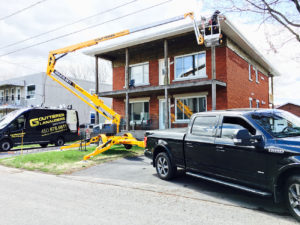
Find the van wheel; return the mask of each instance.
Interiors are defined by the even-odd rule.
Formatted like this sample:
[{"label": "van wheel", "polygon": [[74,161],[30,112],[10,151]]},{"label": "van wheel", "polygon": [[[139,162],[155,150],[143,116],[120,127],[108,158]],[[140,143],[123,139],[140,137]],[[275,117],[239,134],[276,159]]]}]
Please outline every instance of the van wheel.
[{"label": "van wheel", "polygon": [[57,138],[57,139],[55,143],[55,146],[60,146],[64,145],[64,139],[61,137]]},{"label": "van wheel", "polygon": [[0,143],[0,147],[1,151],[9,151],[12,147],[12,145],[10,141],[8,140],[2,140]]},{"label": "van wheel", "polygon": [[162,152],[157,155],[155,160],[156,170],[158,175],[160,179],[166,180],[170,180],[171,179],[175,176],[177,169],[177,167],[173,165],[172,164],[170,159],[167,153],[163,152]]},{"label": "van wheel", "polygon": [[285,199],[288,209],[293,216],[299,221],[300,221],[300,176],[292,176],[290,177],[289,177],[286,183],[284,195],[285,195]]},{"label": "van wheel", "polygon": [[44,144],[40,144],[40,145],[42,148],[46,148],[48,145],[48,143],[42,143]]}]

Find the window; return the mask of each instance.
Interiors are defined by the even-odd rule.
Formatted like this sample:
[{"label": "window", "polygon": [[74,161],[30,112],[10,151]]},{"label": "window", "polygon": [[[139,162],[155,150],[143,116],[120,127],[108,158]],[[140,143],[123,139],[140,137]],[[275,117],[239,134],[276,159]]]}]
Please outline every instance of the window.
[{"label": "window", "polygon": [[226,138],[233,139],[233,136],[237,130],[243,129],[247,129],[248,130],[250,134],[254,135],[256,134],[256,130],[247,122],[243,119],[238,117],[224,117],[223,119],[221,135],[222,138]]},{"label": "window", "polygon": [[145,121],[149,120],[149,102],[133,102],[135,103],[130,103],[130,120],[131,124],[133,122],[142,123],[140,122]]},{"label": "window", "polygon": [[183,98],[175,99],[176,108],[175,109],[175,115],[176,121],[187,120],[189,120],[192,115],[194,113],[206,111],[206,97],[191,97],[189,98]]},{"label": "window", "polygon": [[259,83],[259,75],[258,77],[259,73],[258,75],[258,70],[255,68],[256,82],[257,83]]},{"label": "window", "polygon": [[256,100],[256,108],[259,108],[260,101],[258,100]]},{"label": "window", "polygon": [[95,124],[95,112],[90,112],[90,124]]},{"label": "window", "polygon": [[14,101],[15,91],[15,89],[13,88],[11,88],[11,100]]},{"label": "window", "polygon": [[9,99],[9,90],[7,88],[5,91],[5,99],[7,103]]},{"label": "window", "polygon": [[213,136],[215,135],[216,127],[218,120],[216,116],[198,116],[200,117],[196,117],[194,121],[191,133],[195,135],[204,136]]},{"label": "window", "polygon": [[292,114],[285,111],[275,111],[273,112],[256,112],[251,115],[252,119],[261,127],[266,131],[270,133],[273,136],[279,138],[300,136],[300,118]]},{"label": "window", "polygon": [[21,98],[21,91],[19,87],[17,90],[17,100],[20,100]]},{"label": "window", "polygon": [[0,99],[2,103],[4,100],[4,90],[1,90],[0,93]]},{"label": "window", "polygon": [[130,79],[130,80],[134,80],[134,85],[148,85],[149,83],[149,63],[142,63],[144,64],[131,65],[129,69]]},{"label": "window", "polygon": [[249,98],[249,108],[250,108],[254,107],[252,105],[252,98]]},{"label": "window", "polygon": [[25,122],[25,118],[24,115],[19,116],[17,119],[16,119],[9,125],[10,131],[15,131],[24,129]]},{"label": "window", "polygon": [[184,78],[190,79],[188,78],[202,77],[206,77],[206,58],[205,51],[204,53],[200,53],[189,55],[175,57],[175,80],[186,79]]},{"label": "window", "polygon": [[28,86],[27,87],[27,99],[29,99],[34,98],[35,92],[35,85],[30,85]]},{"label": "window", "polygon": [[249,64],[249,81],[252,81],[252,75],[251,64]]}]

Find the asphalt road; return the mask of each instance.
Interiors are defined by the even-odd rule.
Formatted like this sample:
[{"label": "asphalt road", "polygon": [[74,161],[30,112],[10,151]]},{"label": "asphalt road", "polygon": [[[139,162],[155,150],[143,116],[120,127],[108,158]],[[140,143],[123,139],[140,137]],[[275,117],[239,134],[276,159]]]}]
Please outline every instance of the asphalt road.
[{"label": "asphalt road", "polygon": [[172,182],[166,182],[157,178],[154,169],[144,157],[135,159],[123,159],[93,167],[70,175],[58,176],[9,168],[0,166],[0,207],[1,215],[0,224],[7,225],[53,225],[62,225],[117,224],[156,224],[169,224],[174,225],[195,224],[227,224],[258,224],[262,225],[269,224],[296,224],[295,220],[281,207],[273,204],[271,199],[264,199],[246,193],[181,175]]}]

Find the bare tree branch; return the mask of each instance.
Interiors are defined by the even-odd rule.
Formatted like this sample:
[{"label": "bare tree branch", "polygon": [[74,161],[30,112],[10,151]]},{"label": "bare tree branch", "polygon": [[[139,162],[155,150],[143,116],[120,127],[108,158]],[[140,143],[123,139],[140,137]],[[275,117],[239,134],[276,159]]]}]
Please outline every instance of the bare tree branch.
[{"label": "bare tree branch", "polygon": [[299,0],[292,0],[292,3],[293,1],[295,5],[297,10],[298,10],[299,14],[300,12],[300,5],[298,1]]}]

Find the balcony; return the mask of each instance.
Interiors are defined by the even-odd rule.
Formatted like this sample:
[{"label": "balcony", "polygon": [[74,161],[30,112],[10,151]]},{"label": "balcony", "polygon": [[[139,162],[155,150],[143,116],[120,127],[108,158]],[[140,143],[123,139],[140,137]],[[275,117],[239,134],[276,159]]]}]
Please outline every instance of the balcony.
[{"label": "balcony", "polygon": [[4,97],[0,97],[0,109],[11,109],[20,108],[26,106],[27,106],[27,102],[25,98],[20,98],[8,96]]}]

